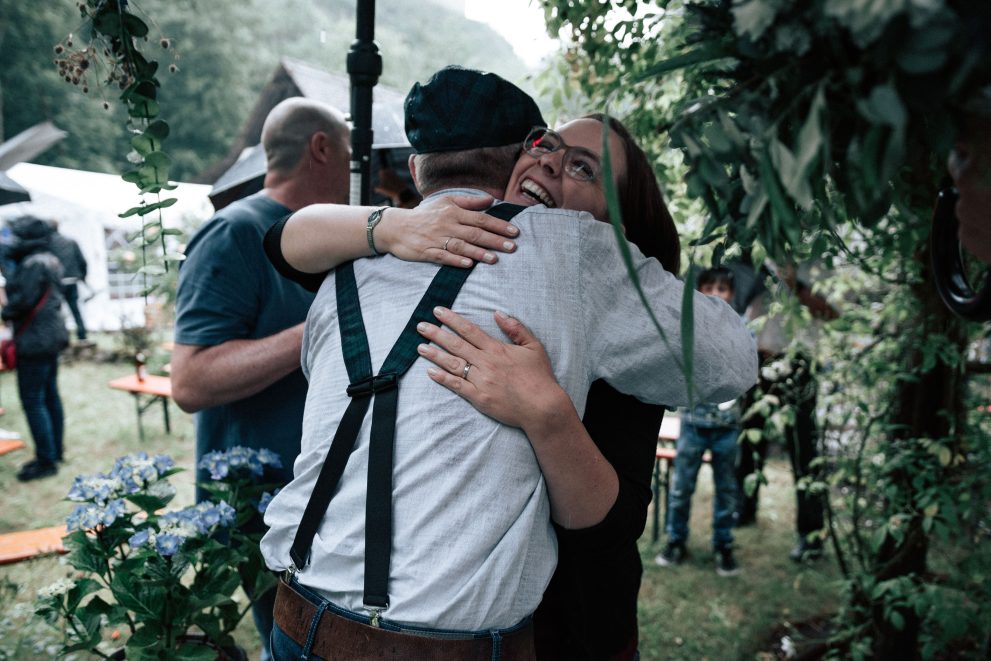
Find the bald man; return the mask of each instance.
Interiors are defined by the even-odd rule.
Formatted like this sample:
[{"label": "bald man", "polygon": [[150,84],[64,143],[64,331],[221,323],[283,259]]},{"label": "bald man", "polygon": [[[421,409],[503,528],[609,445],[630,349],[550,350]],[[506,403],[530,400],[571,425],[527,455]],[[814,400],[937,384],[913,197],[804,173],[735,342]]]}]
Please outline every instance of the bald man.
[{"label": "bald man", "polygon": [[[179,275],[176,308],[175,347],[172,357],[172,396],[182,409],[195,414],[197,464],[205,453],[241,446],[270,449],[280,456],[283,468],[264,479],[281,485],[290,481],[293,462],[299,450],[307,385],[300,368],[303,324],[314,295],[276,273],[263,252],[263,237],[270,226],[291,212],[314,203],[347,203],[349,192],[350,133],[342,114],[329,106],[298,97],[282,101],[268,115],[261,134],[268,167],[262,191],[222,209],[198,231],[189,244]],[[273,589],[269,598],[257,601],[253,612],[265,648],[262,658],[269,659],[268,642],[272,619]],[[207,479],[203,471],[198,472],[198,481]]]}]

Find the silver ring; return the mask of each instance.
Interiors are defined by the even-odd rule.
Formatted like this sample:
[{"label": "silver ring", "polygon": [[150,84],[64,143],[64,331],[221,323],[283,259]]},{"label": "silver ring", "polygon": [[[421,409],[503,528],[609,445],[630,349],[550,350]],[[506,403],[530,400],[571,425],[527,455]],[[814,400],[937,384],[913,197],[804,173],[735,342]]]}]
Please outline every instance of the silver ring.
[{"label": "silver ring", "polygon": [[448,251],[448,245],[451,240],[454,237],[448,237],[445,242],[443,246],[442,250],[447,251]]},{"label": "silver ring", "polygon": [[472,367],[471,363],[468,363],[466,360],[466,364],[463,370],[462,375],[462,379],[467,380],[470,368]]}]

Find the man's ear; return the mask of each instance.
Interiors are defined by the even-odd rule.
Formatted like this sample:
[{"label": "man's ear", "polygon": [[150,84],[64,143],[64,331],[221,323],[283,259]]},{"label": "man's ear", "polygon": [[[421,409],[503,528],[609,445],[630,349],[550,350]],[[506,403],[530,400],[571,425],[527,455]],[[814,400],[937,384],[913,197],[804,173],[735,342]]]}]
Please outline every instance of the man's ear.
[{"label": "man's ear", "polygon": [[310,158],[320,163],[326,163],[333,157],[333,147],[329,138],[328,134],[322,131],[318,131],[311,135],[308,144],[308,150]]}]

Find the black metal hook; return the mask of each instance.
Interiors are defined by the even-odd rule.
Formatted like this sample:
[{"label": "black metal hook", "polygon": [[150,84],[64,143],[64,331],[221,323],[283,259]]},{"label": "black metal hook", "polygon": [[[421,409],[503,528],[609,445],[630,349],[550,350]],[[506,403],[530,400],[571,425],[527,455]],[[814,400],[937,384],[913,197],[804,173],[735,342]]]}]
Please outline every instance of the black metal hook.
[{"label": "black metal hook", "polygon": [[942,300],[951,311],[964,319],[983,322],[991,320],[991,271],[984,276],[984,282],[979,290],[975,290],[968,279],[964,265],[962,251],[957,234],[958,230],[958,221],[955,211],[955,206],[958,196],[957,190],[950,186],[940,190],[934,211],[930,239],[931,257],[934,283]]}]

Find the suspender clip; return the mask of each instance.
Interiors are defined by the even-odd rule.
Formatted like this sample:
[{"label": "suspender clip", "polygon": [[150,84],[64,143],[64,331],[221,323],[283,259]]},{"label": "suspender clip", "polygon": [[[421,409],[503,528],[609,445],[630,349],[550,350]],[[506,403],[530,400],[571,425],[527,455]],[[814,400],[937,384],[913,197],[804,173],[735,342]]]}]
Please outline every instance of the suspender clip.
[{"label": "suspender clip", "polygon": [[369,613],[370,625],[377,628],[381,626],[380,621],[380,616],[388,607],[381,607],[365,606],[361,609]]},{"label": "suspender clip", "polygon": [[367,377],[349,385],[347,389],[347,393],[349,397],[362,397],[371,395],[393,389],[398,387],[398,375],[395,373],[388,373]]}]

